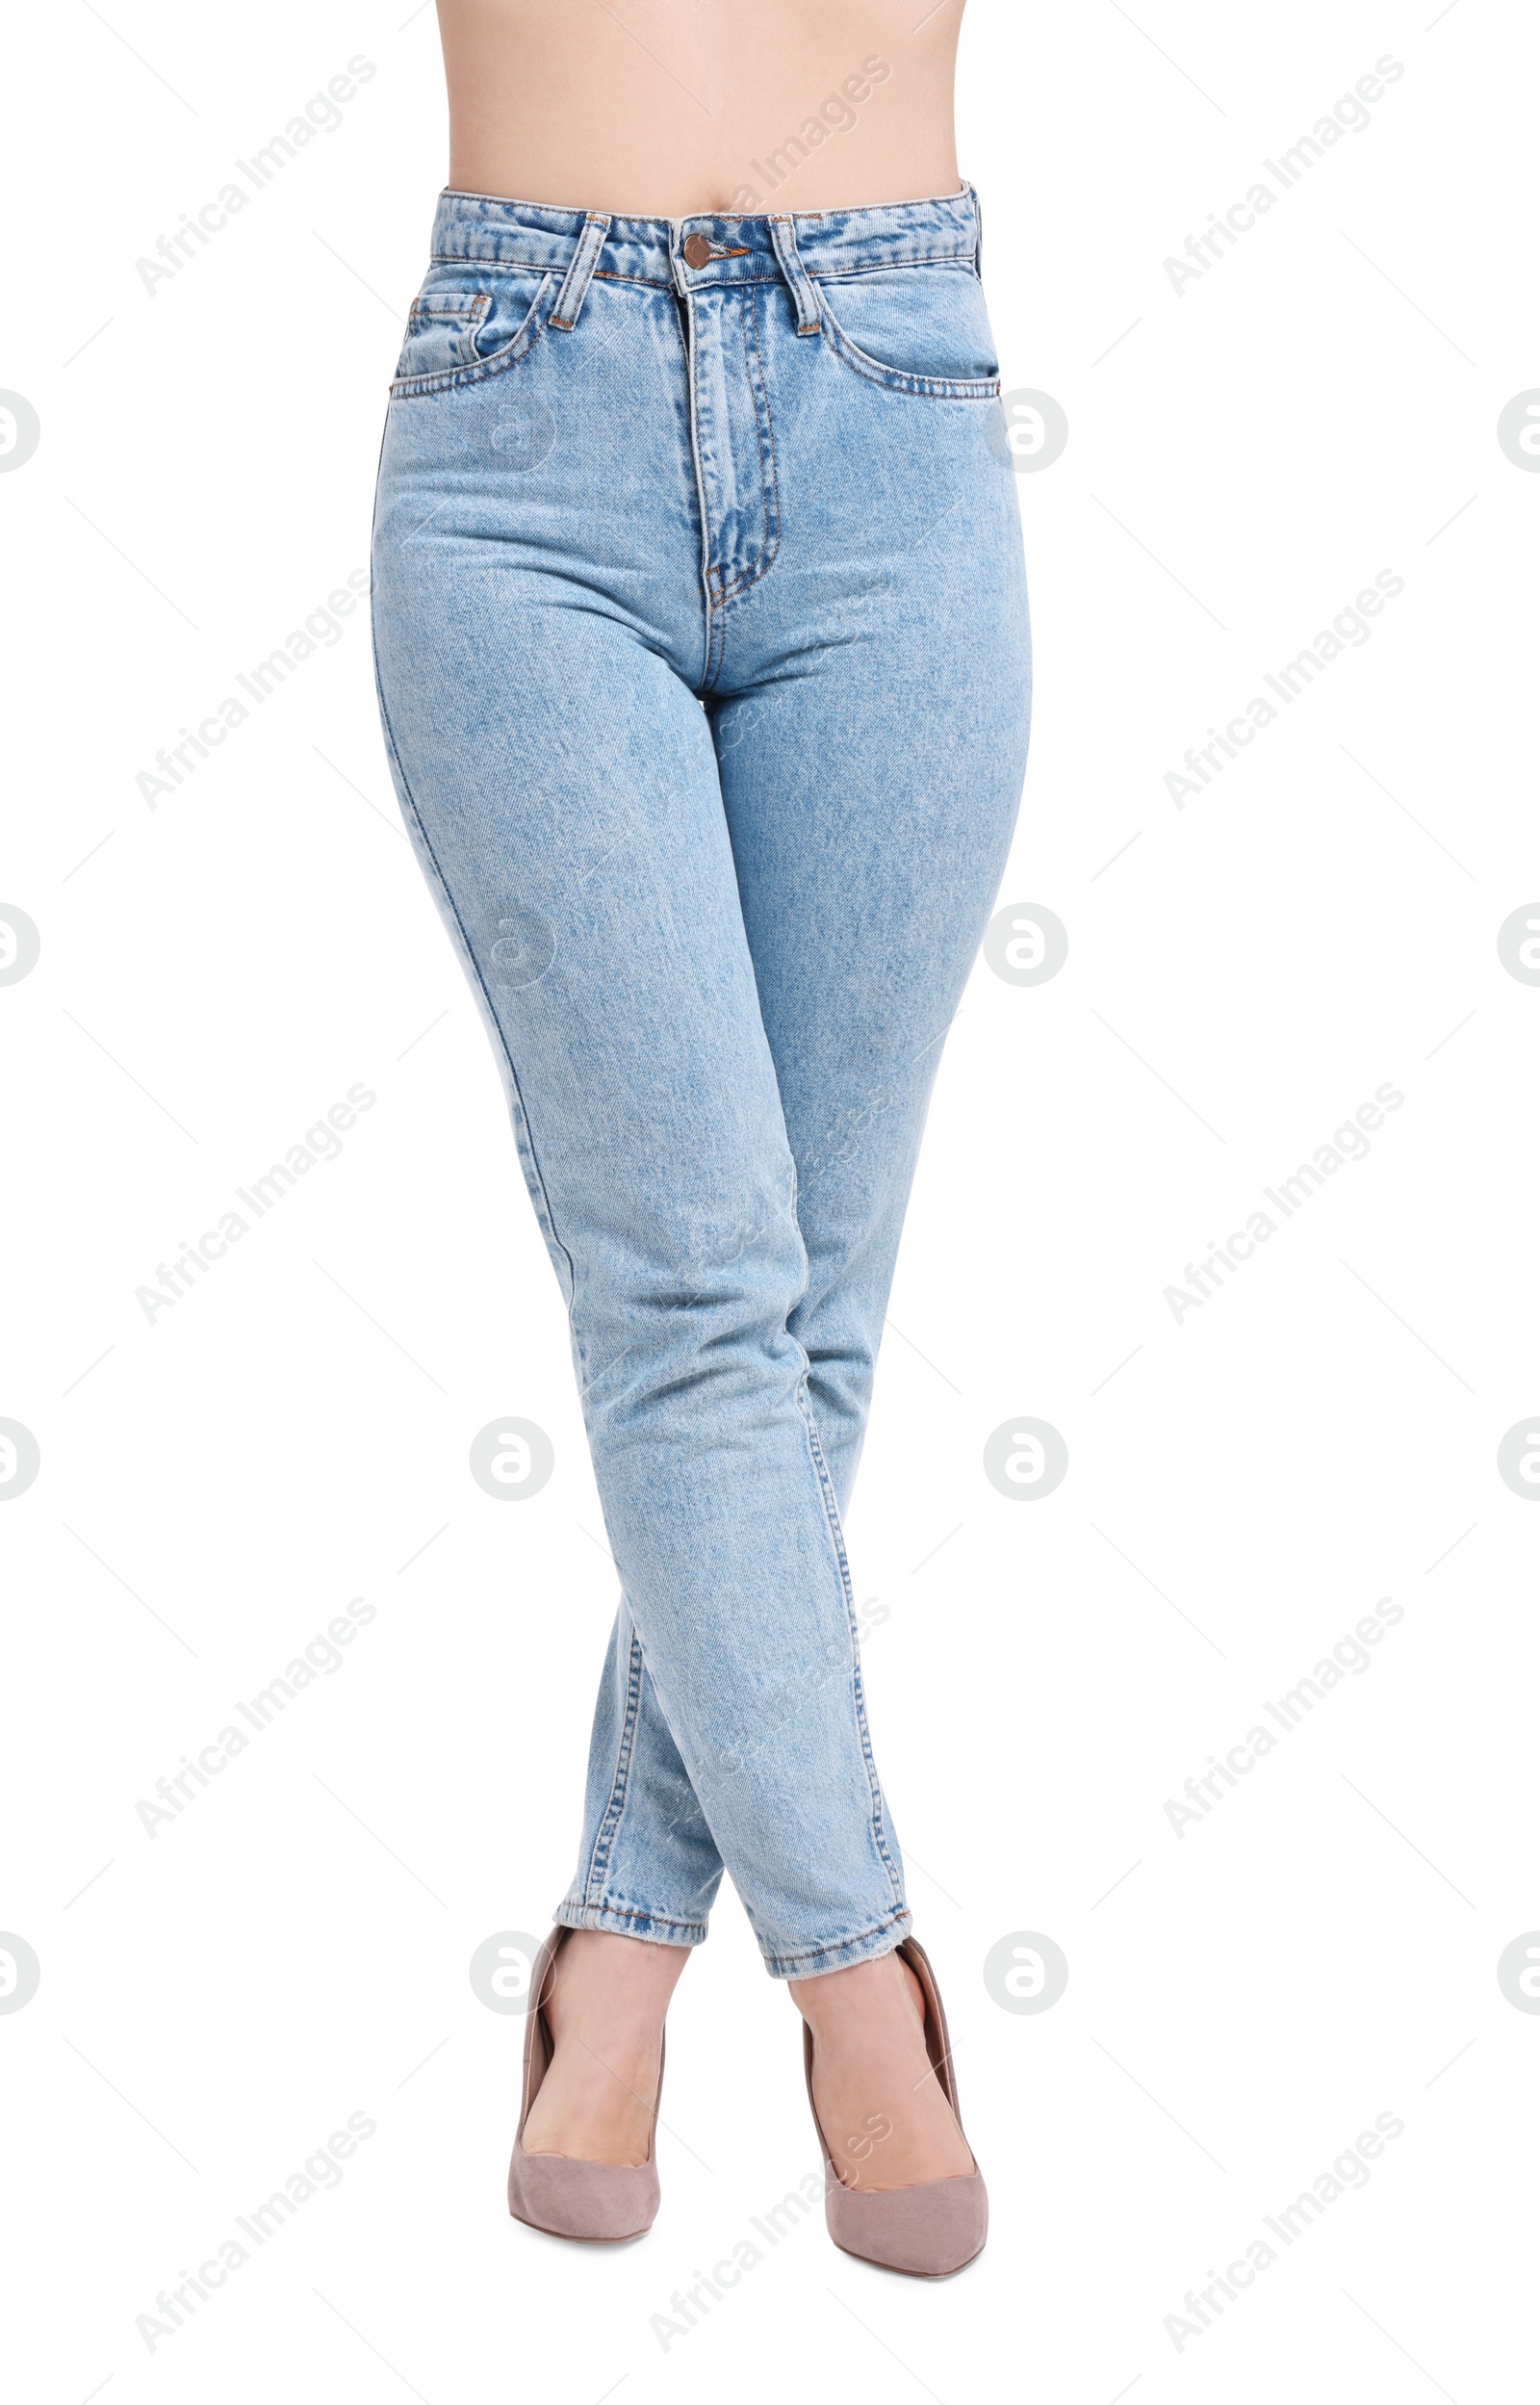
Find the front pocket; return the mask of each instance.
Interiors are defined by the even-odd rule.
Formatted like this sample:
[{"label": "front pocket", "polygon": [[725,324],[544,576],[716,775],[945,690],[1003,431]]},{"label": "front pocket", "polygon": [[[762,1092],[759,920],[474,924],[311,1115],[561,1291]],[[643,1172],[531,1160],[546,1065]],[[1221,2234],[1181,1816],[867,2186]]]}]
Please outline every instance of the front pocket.
[{"label": "front pocket", "polygon": [[476,357],[475,337],[491,307],[491,296],[486,293],[423,293],[412,303],[402,353],[397,369],[397,381],[446,373],[474,363]]},{"label": "front pocket", "polygon": [[557,280],[552,273],[536,270],[475,270],[476,283],[435,267],[411,308],[403,349],[390,389],[396,399],[450,389],[509,367],[527,350],[542,327]]},{"label": "front pocket", "polygon": [[[995,346],[979,280],[971,266],[962,263],[891,269],[816,284],[822,335],[844,364],[858,374],[893,391],[933,398],[991,401],[1001,389]],[[837,315],[830,300],[831,291],[837,295]]]}]

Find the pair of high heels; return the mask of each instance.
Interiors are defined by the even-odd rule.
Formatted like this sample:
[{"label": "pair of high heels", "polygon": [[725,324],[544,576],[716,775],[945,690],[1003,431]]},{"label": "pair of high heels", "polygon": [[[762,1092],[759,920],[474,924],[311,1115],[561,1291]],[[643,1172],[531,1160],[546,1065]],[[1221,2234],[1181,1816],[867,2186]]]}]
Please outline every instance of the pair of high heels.
[{"label": "pair of high heels", "polygon": [[[522,2143],[526,2123],[552,2058],[554,2044],[543,2010],[555,1959],[570,1931],[557,1927],[544,1945],[534,1968],[526,2037],[522,2108],[508,2177],[508,2208],[515,2218],[550,2234],[585,2241],[625,2240],[647,2233],[659,2207],[655,2135],[663,2068],[661,2054],[645,2162],[638,2166],[610,2165],[554,2155],[526,2155]],[[913,2276],[943,2277],[962,2268],[983,2250],[988,2229],[987,2190],[977,2164],[970,2175],[936,2180],[902,2188],[864,2190],[840,2182],[813,2104],[813,2118],[824,2161],[826,2223],[833,2243],[854,2257]],[[907,1938],[896,1951],[920,1982],[924,2001],[924,2035],[931,2065],[962,2128],[944,2013],[930,1961],[916,1941]],[[804,2061],[810,2106],[812,2102],[813,2037],[804,2023]]]}]

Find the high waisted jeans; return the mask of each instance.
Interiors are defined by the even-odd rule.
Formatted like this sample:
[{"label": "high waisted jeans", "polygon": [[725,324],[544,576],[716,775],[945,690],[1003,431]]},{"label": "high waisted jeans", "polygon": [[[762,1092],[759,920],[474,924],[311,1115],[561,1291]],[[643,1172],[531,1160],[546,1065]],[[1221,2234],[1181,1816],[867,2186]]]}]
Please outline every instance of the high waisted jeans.
[{"label": "high waisted jeans", "polygon": [[860,1446],[896,1250],[935,1069],[1002,875],[1025,766],[1030,666],[1018,509],[978,266],[977,210],[967,191],[950,198],[811,216],[629,219],[446,193],[388,410],[373,540],[374,641],[385,736],[404,818],[500,1058],[524,1172],[567,1306],[588,1436],[623,1595],[595,1718],[579,1865],[558,1921],[681,1945],[700,1941],[726,1866],[773,1976],[806,1978],[889,1951],[909,1929],[901,1858],[868,1736],[841,1519]]}]

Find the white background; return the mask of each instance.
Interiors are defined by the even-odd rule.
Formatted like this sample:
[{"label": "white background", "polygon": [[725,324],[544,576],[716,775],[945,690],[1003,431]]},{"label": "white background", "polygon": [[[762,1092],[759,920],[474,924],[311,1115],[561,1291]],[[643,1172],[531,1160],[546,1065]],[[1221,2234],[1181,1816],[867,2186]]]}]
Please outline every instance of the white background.
[{"label": "white background", "polygon": [[[615,1600],[554,1284],[521,1182],[491,1052],[394,814],[360,614],[153,811],[135,778],[366,559],[377,431],[447,152],[432,13],[337,0],[236,9],[70,0],[11,24],[3,384],[39,413],[37,456],[0,480],[11,751],[2,898],[39,926],[39,965],[1,993],[11,1239],[0,1410],[37,1435],[42,1471],[4,1511],[4,1927],[37,1950],[42,1984],[0,2028],[11,2382],[36,2405],[146,2399],[830,2396],[867,2383],[897,2398],[1509,2398],[1531,2354],[1537,2019],[1499,1991],[1499,1952],[1537,1924],[1534,1512],[1498,1477],[1497,1445],[1536,1398],[1533,1092],[1539,992],[1502,968],[1498,925],[1540,893],[1530,732],[1539,486],[1499,449],[1499,410],[1540,379],[1532,304],[1534,23],[1495,0],[1237,9],[1182,0],[1052,9],[973,0],[962,41],[961,158],[984,196],[986,281],[1008,385],[1051,392],[1070,421],[1064,457],[1021,478],[1039,679],[1025,812],[1002,901],[1051,907],[1070,931],[1067,966],[1038,989],[977,970],[940,1073],[850,1535],[880,1760],[952,2016],[962,2102],[993,2200],[988,2252],[951,2285],[899,2281],[833,2251],[815,2213],[666,2348],[652,2322],[816,2163],[792,2006],[763,1975],[730,1889],[673,2010],[656,2228],[612,2256],[532,2236],[502,2208],[522,2026],[477,2002],[466,1967],[489,1933],[542,1928],[571,1872],[592,1694]],[[134,1809],[357,1593],[378,1614],[329,1675],[151,1840]],[[1163,779],[1383,569],[1406,589],[1250,750],[1178,812]],[[148,1325],[135,1292],[359,1080],[377,1105],[196,1288]],[[135,264],[357,53],[378,68],[322,137],[151,297]],[[356,2110],[378,2128],[322,2193],[152,2354],[135,2322]],[[1405,1103],[1219,1293],[1177,1323],[1163,1292],[1386,1081]],[[1163,1807],[1387,1593],[1405,1616],[1269,1759],[1178,1838]],[[1163,266],[1387,53],[1406,70],[1349,137],[1179,297]],[[1164,2323],[1383,2111],[1406,2125],[1373,2169],[1197,2339]],[[1070,1472],[1050,1498],[1008,1501],[982,1475],[985,1438],[1020,1413],[1064,1432]],[[510,1412],[551,1432],[555,1476],[513,1508],[471,1482],[472,1435]],[[1051,1934],[1071,1969],[1051,2011],[1003,2011],[983,1984],[988,1949],[1018,1930]]]}]

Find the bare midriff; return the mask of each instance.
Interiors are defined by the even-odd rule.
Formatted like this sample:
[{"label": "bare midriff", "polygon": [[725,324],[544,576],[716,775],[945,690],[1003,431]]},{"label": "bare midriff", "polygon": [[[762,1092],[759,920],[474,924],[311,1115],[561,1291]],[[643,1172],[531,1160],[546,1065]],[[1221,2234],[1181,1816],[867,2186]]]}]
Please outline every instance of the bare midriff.
[{"label": "bare midriff", "polygon": [[449,186],[467,192],[625,215],[673,217],[720,212],[816,211],[950,194],[959,190],[953,121],[953,67],[963,0],[438,0],[450,117]]}]

